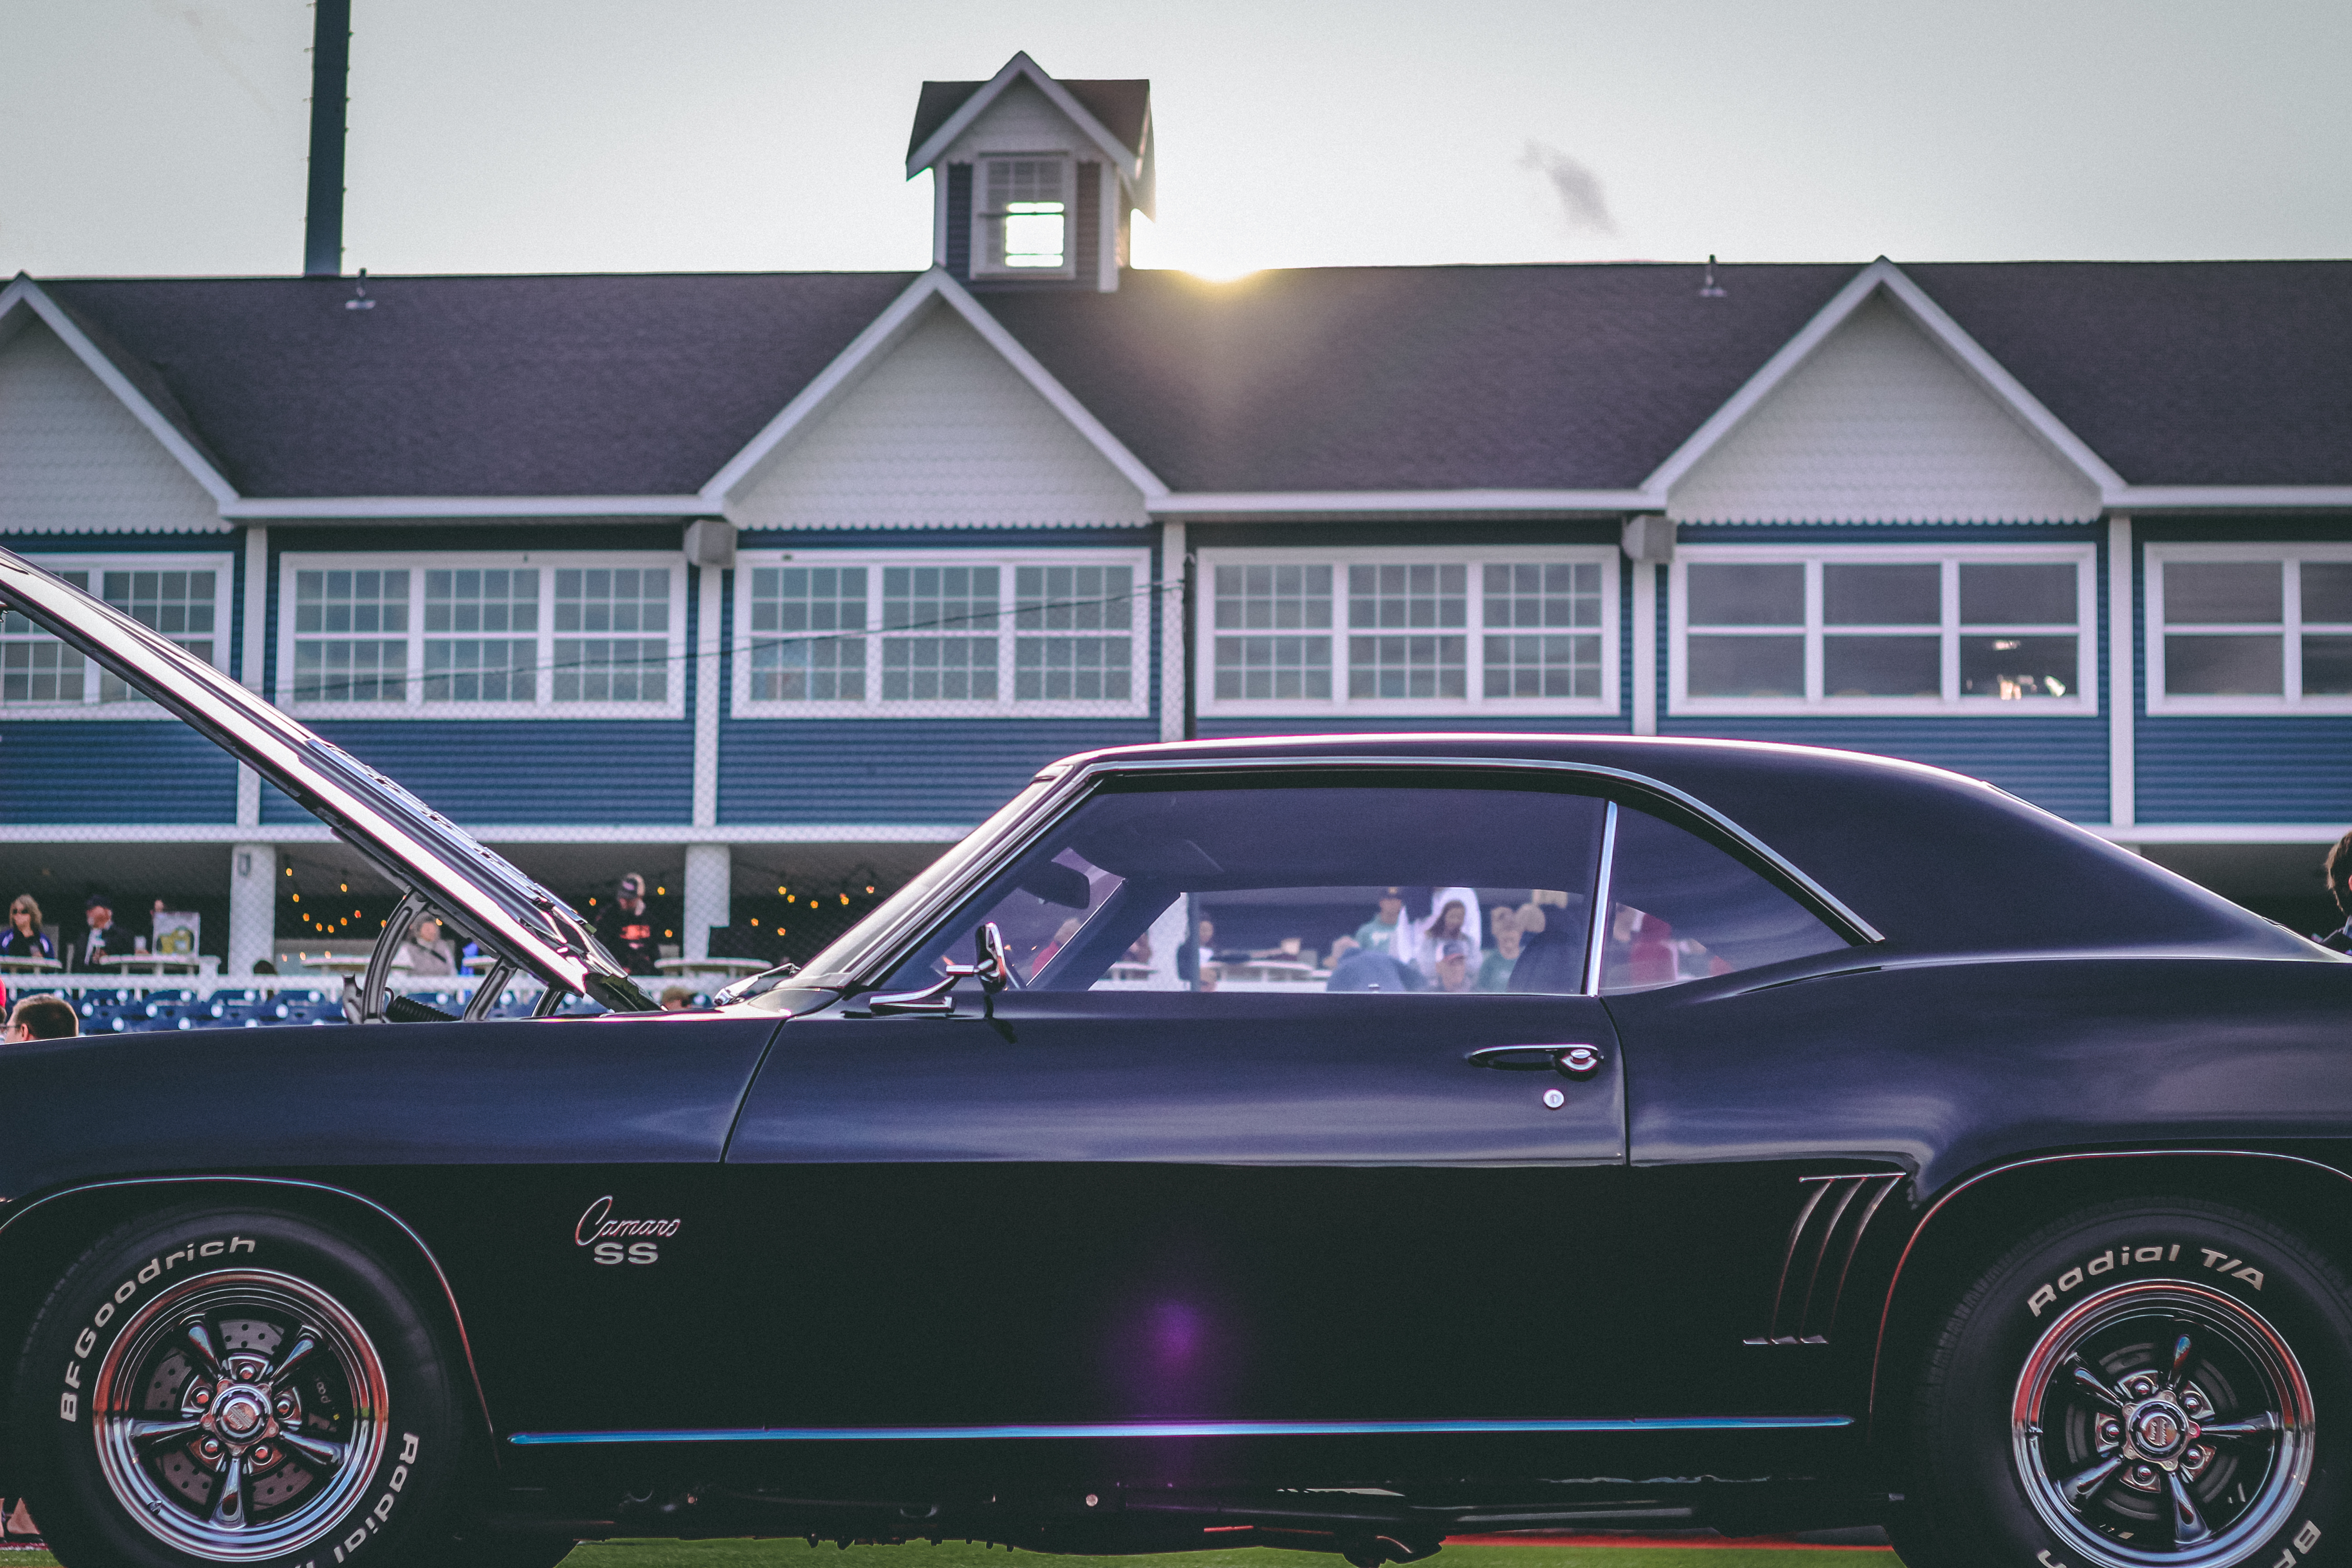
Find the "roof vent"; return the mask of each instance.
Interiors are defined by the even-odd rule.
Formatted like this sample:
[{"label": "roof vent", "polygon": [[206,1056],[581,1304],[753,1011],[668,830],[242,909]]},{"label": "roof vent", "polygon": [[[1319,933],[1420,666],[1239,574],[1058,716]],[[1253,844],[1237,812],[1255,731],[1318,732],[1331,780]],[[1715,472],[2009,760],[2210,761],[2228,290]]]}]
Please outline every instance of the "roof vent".
[{"label": "roof vent", "polygon": [[1716,280],[1717,257],[1711,253],[1707,259],[1702,286],[1698,292],[1699,298],[1717,299],[1727,297],[1727,292]]}]

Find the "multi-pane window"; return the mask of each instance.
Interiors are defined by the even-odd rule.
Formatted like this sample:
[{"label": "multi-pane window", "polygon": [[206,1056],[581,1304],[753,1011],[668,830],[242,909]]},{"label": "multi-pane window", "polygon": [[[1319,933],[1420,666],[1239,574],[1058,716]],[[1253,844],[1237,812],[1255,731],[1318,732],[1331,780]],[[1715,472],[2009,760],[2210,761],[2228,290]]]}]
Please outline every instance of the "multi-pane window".
[{"label": "multi-pane window", "polygon": [[[93,689],[89,665],[82,655],[54,638],[19,614],[0,610],[0,704],[82,704]],[[60,578],[86,593],[90,583],[88,571],[53,569]]]},{"label": "multi-pane window", "polygon": [[354,561],[323,556],[287,558],[279,660],[281,698],[299,706],[394,716],[422,708],[536,712],[616,708],[633,715],[669,711],[678,698],[680,569],[668,564],[578,563],[560,556],[531,562],[419,556]]},{"label": "multi-pane window", "polygon": [[747,558],[737,573],[738,611],[751,629],[734,698],[740,713],[779,717],[852,711],[887,716],[1034,710],[1133,714],[1147,710],[1140,658],[1151,595],[1140,552],[1098,552],[1088,560],[874,552],[853,562],[801,552],[775,564]]},{"label": "multi-pane window", "polygon": [[295,574],[293,699],[298,702],[397,703],[406,701],[410,573],[405,570],[297,570]]},{"label": "multi-pane window", "polygon": [[1023,565],[1015,569],[1015,700],[1128,700],[1131,692],[1133,567],[1126,565]]},{"label": "multi-pane window", "polygon": [[1320,634],[1332,626],[1332,568],[1325,563],[1220,564],[1213,568],[1213,695],[1220,700],[1327,700],[1332,696],[1330,637]]},{"label": "multi-pane window", "polygon": [[[228,570],[226,564],[190,565],[185,558],[162,561],[118,558],[100,562],[36,557],[36,562],[74,586],[95,595],[198,658],[218,665],[226,656]],[[15,614],[0,616],[0,706],[35,710],[84,709],[144,700],[139,692]]]},{"label": "multi-pane window", "polygon": [[1467,567],[1461,563],[1350,564],[1349,573],[1349,684],[1350,699],[1461,699],[1466,692]]},{"label": "multi-pane window", "polygon": [[1485,622],[1484,693],[1488,698],[1562,698],[1597,700],[1601,696],[1601,564],[1589,562],[1489,563],[1483,567]]},{"label": "multi-pane window", "polygon": [[1205,706],[1283,704],[1299,712],[1408,704],[1412,711],[1540,704],[1556,710],[1604,710],[1614,703],[1615,552],[1605,549],[1553,547],[1516,550],[1367,550],[1324,560],[1297,559],[1296,552],[1213,552],[1207,562],[1202,633],[1208,661]]},{"label": "multi-pane window", "polygon": [[668,689],[669,570],[666,568],[560,568],[554,571],[555,589],[552,684],[556,702],[664,702]]},{"label": "multi-pane window", "polygon": [[532,701],[536,687],[539,574],[536,568],[429,570],[425,573],[425,701]]},{"label": "multi-pane window", "polygon": [[982,271],[1054,273],[1068,271],[1068,228],[1071,167],[1066,159],[1057,155],[992,157],[982,163],[979,260]]},{"label": "multi-pane window", "polygon": [[866,642],[867,571],[863,567],[763,566],[750,569],[750,696],[756,701],[860,701],[865,698]]},{"label": "multi-pane window", "polygon": [[1673,700],[1680,712],[1795,710],[1905,711],[2010,705],[2009,711],[2096,709],[2091,684],[2092,551],[2072,546],[1939,550],[1915,546],[1819,548],[1692,546],[1675,565]]},{"label": "multi-pane window", "polygon": [[992,702],[998,695],[998,616],[1000,568],[994,566],[890,566],[883,569],[882,623],[887,635],[882,638],[882,698],[887,702]]},{"label": "multi-pane window", "polygon": [[2254,548],[2176,545],[2148,548],[2150,708],[2191,711],[2313,710],[2334,712],[2352,709],[2352,547]]}]

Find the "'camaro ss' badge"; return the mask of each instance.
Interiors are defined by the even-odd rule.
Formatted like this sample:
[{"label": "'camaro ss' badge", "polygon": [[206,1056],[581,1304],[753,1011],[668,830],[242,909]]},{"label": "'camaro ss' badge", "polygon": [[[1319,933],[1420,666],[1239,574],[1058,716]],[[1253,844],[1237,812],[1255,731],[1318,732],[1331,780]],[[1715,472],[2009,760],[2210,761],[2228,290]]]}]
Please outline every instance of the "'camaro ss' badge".
[{"label": "'camaro ss' badge", "polygon": [[593,1248],[593,1260],[599,1265],[653,1264],[659,1260],[658,1247],[652,1239],[622,1242],[621,1237],[670,1237],[677,1234],[682,1223],[678,1218],[655,1219],[612,1218],[614,1198],[608,1194],[590,1204],[575,1227],[575,1245]]}]

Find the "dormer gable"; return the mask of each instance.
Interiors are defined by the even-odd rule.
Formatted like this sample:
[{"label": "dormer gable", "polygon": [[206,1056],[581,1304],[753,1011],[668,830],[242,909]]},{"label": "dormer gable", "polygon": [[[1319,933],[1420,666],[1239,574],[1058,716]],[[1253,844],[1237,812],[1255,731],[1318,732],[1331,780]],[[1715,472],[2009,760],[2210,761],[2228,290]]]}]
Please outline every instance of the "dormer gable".
[{"label": "dormer gable", "polygon": [[909,142],[907,175],[934,172],[934,261],[957,279],[984,289],[1061,288],[1112,292],[1128,260],[1131,214],[1152,215],[1154,159],[1148,80],[1054,79],[1023,52],[986,82],[924,82]]}]

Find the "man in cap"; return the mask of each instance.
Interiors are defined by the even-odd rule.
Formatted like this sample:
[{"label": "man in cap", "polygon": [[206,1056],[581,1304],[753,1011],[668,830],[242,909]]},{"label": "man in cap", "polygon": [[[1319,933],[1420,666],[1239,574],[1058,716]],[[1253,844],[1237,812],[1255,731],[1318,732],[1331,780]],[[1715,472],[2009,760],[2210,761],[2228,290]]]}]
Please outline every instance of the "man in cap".
[{"label": "man in cap", "polygon": [[645,898],[646,883],[643,876],[632,872],[621,878],[614,900],[599,917],[596,934],[604,944],[634,974],[657,974],[658,942]]},{"label": "man in cap", "polygon": [[114,923],[110,896],[96,892],[85,900],[85,915],[88,930],[83,941],[68,944],[68,967],[70,972],[90,973],[101,971],[100,958],[126,954],[133,950],[134,941],[129,932]]}]

